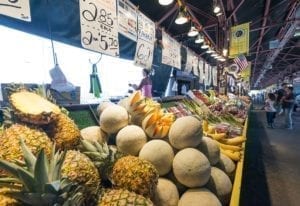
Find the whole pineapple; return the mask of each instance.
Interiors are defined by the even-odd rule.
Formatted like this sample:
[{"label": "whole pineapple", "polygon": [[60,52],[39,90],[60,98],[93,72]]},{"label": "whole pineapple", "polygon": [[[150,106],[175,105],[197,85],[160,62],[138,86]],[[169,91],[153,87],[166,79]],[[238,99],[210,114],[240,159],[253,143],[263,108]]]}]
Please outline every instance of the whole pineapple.
[{"label": "whole pineapple", "polygon": [[84,186],[89,189],[89,192],[96,194],[99,188],[100,184],[100,177],[97,169],[91,160],[85,155],[84,154],[74,150],[68,150],[61,170],[62,176],[67,178],[74,182],[76,182]]},{"label": "whole pineapple", "polygon": [[127,189],[141,195],[148,197],[153,197],[158,181],[159,174],[155,167],[149,162],[145,160],[140,159],[134,156],[127,156],[119,159],[115,164],[113,168],[112,177],[113,184],[119,188]]},{"label": "whole pineapple", "polygon": [[[15,199],[22,205],[42,206],[43,205],[72,206],[83,206],[86,202],[90,202],[89,196],[83,196],[85,188],[61,176],[61,169],[65,156],[65,152],[55,152],[55,148],[54,146],[49,159],[49,161],[43,149],[38,152],[36,157],[25,144],[23,139],[21,139],[20,144],[24,157],[24,161],[20,161],[15,163],[0,159],[0,168],[5,170],[11,174],[14,178],[0,178],[0,186],[6,186],[5,195],[12,197],[13,199],[0,199],[2,201],[6,201],[5,203],[11,202],[13,204],[7,204],[13,206],[17,205],[14,200]],[[6,204],[0,204],[1,206]]]},{"label": "whole pineapple", "polygon": [[33,154],[37,154],[39,150],[44,149],[45,153],[49,156],[51,152],[52,147],[52,143],[45,132],[35,128],[31,128],[27,126],[19,124],[14,124],[3,131],[2,135],[0,137],[0,158],[8,161],[23,160],[23,155],[22,150],[19,143],[21,138],[23,138],[25,142],[32,152]]},{"label": "whole pineapple", "polygon": [[99,201],[98,204],[98,206],[117,206],[115,205],[122,206],[153,206],[153,203],[148,199],[142,196],[130,191],[122,189],[114,189],[112,190],[107,190],[103,195]]},{"label": "whole pineapple", "polygon": [[53,123],[49,126],[48,130],[50,130],[49,136],[54,139],[58,148],[63,149],[74,149],[79,145],[80,141],[80,131],[78,127],[71,118],[67,115],[63,113],[62,113],[57,116],[57,117]]},{"label": "whole pineapple", "polygon": [[7,193],[12,191],[14,191],[10,189],[5,187],[1,187],[3,188],[0,188],[0,205],[3,206],[20,206],[20,203],[15,199],[8,196],[7,197]]}]

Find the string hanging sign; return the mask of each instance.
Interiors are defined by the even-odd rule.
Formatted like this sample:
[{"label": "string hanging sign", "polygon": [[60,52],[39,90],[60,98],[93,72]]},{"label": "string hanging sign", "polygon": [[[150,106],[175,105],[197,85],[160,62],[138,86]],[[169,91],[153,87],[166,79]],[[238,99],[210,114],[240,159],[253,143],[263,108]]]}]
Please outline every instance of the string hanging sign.
[{"label": "string hanging sign", "polygon": [[104,0],[100,1],[94,0],[80,0],[80,13],[81,35],[81,43],[84,48],[88,49],[109,55],[114,56],[119,56],[118,26],[117,19],[116,4],[116,0]]},{"label": "string hanging sign", "polygon": [[8,16],[25,21],[31,22],[30,5],[30,4],[29,0],[0,0],[0,14],[2,14]]}]

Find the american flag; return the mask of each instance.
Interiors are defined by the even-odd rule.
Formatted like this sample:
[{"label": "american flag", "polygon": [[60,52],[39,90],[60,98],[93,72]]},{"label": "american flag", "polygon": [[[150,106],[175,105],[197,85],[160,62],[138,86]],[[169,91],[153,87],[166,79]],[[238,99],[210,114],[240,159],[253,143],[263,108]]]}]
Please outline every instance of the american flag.
[{"label": "american flag", "polygon": [[248,64],[248,62],[245,56],[244,55],[240,55],[236,57],[236,59],[235,57],[233,61],[239,66],[239,70],[242,71],[247,68]]}]

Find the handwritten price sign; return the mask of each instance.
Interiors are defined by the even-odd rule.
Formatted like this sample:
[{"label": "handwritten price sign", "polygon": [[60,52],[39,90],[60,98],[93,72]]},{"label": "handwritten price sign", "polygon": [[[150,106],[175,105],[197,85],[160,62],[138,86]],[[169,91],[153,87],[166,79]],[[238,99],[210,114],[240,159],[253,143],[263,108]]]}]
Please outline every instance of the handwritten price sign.
[{"label": "handwritten price sign", "polygon": [[30,5],[29,0],[0,0],[0,14],[1,14],[26,21],[30,22],[31,20],[30,9]]},{"label": "handwritten price sign", "polygon": [[162,63],[165,64],[181,69],[181,60],[180,49],[181,47],[179,43],[174,39],[164,32],[162,32],[163,49],[162,52]]},{"label": "handwritten price sign", "polygon": [[88,49],[106,54],[113,56],[119,56],[118,28],[117,20],[116,7],[116,0],[104,0],[100,1],[94,0],[80,0],[80,12],[81,34],[81,42],[83,47]]},{"label": "handwritten price sign", "polygon": [[118,17],[119,31],[120,33],[134,41],[138,40],[137,39],[137,8],[128,0],[118,0]]},{"label": "handwritten price sign", "polygon": [[155,41],[155,23],[152,21],[142,13],[140,12],[138,12],[138,38],[152,43]]},{"label": "handwritten price sign", "polygon": [[198,68],[198,58],[193,52],[188,49],[187,50],[187,56],[186,67],[186,71],[191,72],[193,70],[194,75],[199,75]]},{"label": "handwritten price sign", "polygon": [[136,51],[135,56],[135,65],[140,66],[144,68],[151,68],[152,63],[153,59],[153,55],[154,45],[153,43],[150,43],[141,39],[139,39],[137,43]]}]

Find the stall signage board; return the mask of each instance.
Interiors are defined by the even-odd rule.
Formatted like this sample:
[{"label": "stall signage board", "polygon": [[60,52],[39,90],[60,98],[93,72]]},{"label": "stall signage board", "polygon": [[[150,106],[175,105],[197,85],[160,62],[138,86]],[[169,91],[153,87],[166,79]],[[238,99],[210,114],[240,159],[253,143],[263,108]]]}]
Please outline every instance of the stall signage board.
[{"label": "stall signage board", "polygon": [[213,86],[217,86],[218,84],[217,85],[218,81],[217,83],[218,79],[217,81],[218,75],[217,67],[212,67],[212,78]]},{"label": "stall signage board", "polygon": [[155,23],[150,20],[150,19],[140,12],[138,12],[138,37],[135,55],[134,62],[135,65],[145,68],[150,69],[152,65],[154,48],[155,34]]},{"label": "stall signage board", "polygon": [[163,45],[162,54],[162,63],[176,68],[181,69],[181,59],[180,50],[181,46],[178,42],[163,31],[162,34],[162,41]]},{"label": "stall signage board", "polygon": [[8,16],[25,21],[31,22],[30,5],[30,4],[29,0],[0,0],[0,14],[2,14]]},{"label": "stall signage board", "polygon": [[211,70],[211,66],[208,64],[206,64],[205,67],[205,85],[210,85],[211,81],[211,75],[210,74]]},{"label": "stall signage board", "polygon": [[123,34],[123,35],[132,40],[135,41],[137,40],[137,9],[130,1],[126,0],[118,0],[118,26],[119,33]]},{"label": "stall signage board", "polygon": [[194,54],[196,53],[194,53],[188,49],[187,50],[187,57],[186,66],[185,70],[188,72],[189,72],[193,71],[194,75],[199,75],[198,68],[198,57]]},{"label": "stall signage board", "polygon": [[203,60],[199,60],[199,65],[198,63],[199,67],[198,65],[199,69],[199,78],[201,81],[202,84],[203,82],[204,77],[205,79],[204,72],[204,64]]},{"label": "stall signage board", "polygon": [[80,13],[81,35],[81,43],[84,48],[105,54],[113,56],[119,56],[118,26],[117,19],[116,4],[116,0],[104,0],[100,1],[96,0],[80,0]]}]

